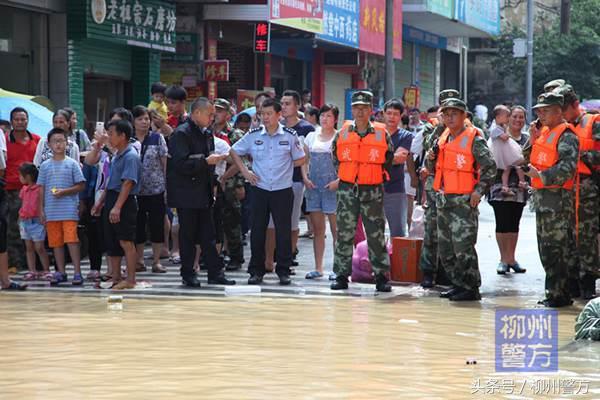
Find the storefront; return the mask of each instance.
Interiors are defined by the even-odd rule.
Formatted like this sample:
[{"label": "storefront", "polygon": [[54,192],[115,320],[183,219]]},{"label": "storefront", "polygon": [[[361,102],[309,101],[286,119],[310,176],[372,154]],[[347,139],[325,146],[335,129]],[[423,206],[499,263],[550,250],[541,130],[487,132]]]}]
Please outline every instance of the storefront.
[{"label": "storefront", "polygon": [[111,109],[121,106],[130,108],[138,104],[147,104],[150,97],[150,87],[152,83],[160,80],[160,52],[175,52],[176,37],[175,32],[176,24],[175,5],[167,1],[151,0],[124,1],[118,4],[101,0],[83,0],[80,2],[70,2],[68,10],[68,68],[70,104],[80,113],[85,116],[86,128],[92,129],[96,121],[105,121]]},{"label": "storefront", "polygon": [[55,102],[61,104],[67,100],[65,96],[52,96],[59,92],[66,93],[66,81],[62,88],[56,86],[56,78],[66,71],[66,66],[63,61],[66,55],[65,42],[66,37],[65,10],[65,2],[59,1],[48,2],[39,0],[17,1],[7,2],[0,0],[0,72],[0,88],[22,93],[52,97]]}]

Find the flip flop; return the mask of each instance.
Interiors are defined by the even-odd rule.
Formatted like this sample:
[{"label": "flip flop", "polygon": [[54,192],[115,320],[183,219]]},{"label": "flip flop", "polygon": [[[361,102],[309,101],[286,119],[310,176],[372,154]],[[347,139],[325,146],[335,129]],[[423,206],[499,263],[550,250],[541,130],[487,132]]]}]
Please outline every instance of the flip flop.
[{"label": "flip flop", "polygon": [[315,271],[310,271],[310,272],[306,274],[305,279],[315,279],[323,277],[323,275],[321,272],[314,270]]},{"label": "flip flop", "polygon": [[8,287],[4,288],[2,288],[3,292],[4,290],[11,291],[22,291],[26,289],[27,287],[27,285],[21,285],[15,282],[11,281]]}]

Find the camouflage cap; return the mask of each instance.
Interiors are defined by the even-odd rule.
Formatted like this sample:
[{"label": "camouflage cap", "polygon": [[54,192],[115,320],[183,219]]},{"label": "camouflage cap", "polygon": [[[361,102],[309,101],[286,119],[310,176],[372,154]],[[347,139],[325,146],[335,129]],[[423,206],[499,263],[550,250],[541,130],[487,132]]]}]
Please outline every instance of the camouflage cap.
[{"label": "camouflage cap", "polygon": [[563,96],[564,104],[571,104],[575,101],[578,100],[577,94],[575,93],[574,89],[571,85],[567,84],[564,85],[559,87],[553,90],[552,93],[558,94]]},{"label": "camouflage cap", "polygon": [[357,91],[352,94],[351,100],[351,104],[352,106],[357,105],[367,105],[372,106],[373,95],[371,92],[367,91]]},{"label": "camouflage cap", "polygon": [[564,103],[564,99],[563,95],[552,92],[547,93],[543,93],[538,96],[537,103],[533,108],[534,109],[545,107],[554,106],[556,105],[562,107]]},{"label": "camouflage cap", "polygon": [[441,106],[446,100],[451,99],[460,99],[460,94],[457,90],[451,89],[447,89],[442,91],[441,91],[438,96],[438,102]]},{"label": "camouflage cap", "polygon": [[544,91],[546,92],[550,92],[556,88],[557,88],[564,85],[566,83],[564,79],[556,79],[546,83],[544,86]]},{"label": "camouflage cap", "polygon": [[456,98],[447,98],[443,103],[440,109],[440,113],[446,110],[451,108],[460,110],[464,112],[467,112],[467,107],[465,103],[461,100]]},{"label": "camouflage cap", "polygon": [[219,99],[214,100],[214,105],[216,108],[220,108],[226,110],[226,111],[230,111],[231,109],[231,103],[225,99],[221,98],[217,98]]}]

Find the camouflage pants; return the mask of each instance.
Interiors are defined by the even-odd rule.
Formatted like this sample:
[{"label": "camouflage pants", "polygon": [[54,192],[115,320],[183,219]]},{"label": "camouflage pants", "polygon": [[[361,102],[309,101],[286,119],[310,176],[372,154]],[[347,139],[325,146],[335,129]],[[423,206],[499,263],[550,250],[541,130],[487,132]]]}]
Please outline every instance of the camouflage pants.
[{"label": "camouflage pants", "polygon": [[479,213],[477,208],[472,208],[467,198],[464,202],[456,202],[443,206],[437,205],[437,223],[438,251],[441,262],[449,278],[454,286],[470,290],[478,289],[481,285],[481,278],[478,267],[478,258],[475,248],[477,238]]},{"label": "camouflage pants", "polygon": [[579,216],[578,221],[578,230],[576,227],[575,221],[573,221],[572,245],[569,260],[569,278],[578,279],[586,275],[591,275],[600,279],[600,263],[597,238],[598,232],[598,210],[600,206],[600,192],[596,184],[593,179],[582,179],[579,192],[580,200],[578,212]]},{"label": "camouflage pants", "polygon": [[419,265],[422,272],[428,274],[436,274],[438,265],[437,258],[438,258],[437,217],[437,208],[436,208],[434,192],[430,190],[426,190],[427,202],[427,208],[425,208],[424,221],[424,235],[422,248]]},{"label": "camouflage pants", "polygon": [[546,298],[551,299],[559,299],[570,298],[568,287],[568,269],[569,241],[571,225],[571,212],[542,212],[538,211],[536,214],[536,225],[538,248],[541,262],[546,273],[545,286]]},{"label": "camouflage pants", "polygon": [[355,192],[352,185],[341,182],[337,194],[337,240],[335,249],[333,270],[339,276],[350,276],[352,267],[353,243],[357,226],[358,216],[361,215],[367,238],[369,257],[374,274],[387,274],[389,270],[389,257],[385,242],[385,220],[383,202],[383,186],[369,187],[361,187]]},{"label": "camouflage pants", "polygon": [[19,223],[18,225],[19,214],[19,210],[21,206],[21,200],[19,197],[19,190],[9,190],[5,192],[8,205],[8,226],[7,239],[9,266],[18,268],[19,269],[26,269],[27,267],[25,256],[25,249],[24,244],[20,236]]},{"label": "camouflage pants", "polygon": [[235,188],[226,188],[224,196],[224,204],[222,214],[222,224],[225,237],[227,241],[227,247],[229,256],[233,262],[244,263],[242,242],[241,221],[241,203],[236,197]]}]

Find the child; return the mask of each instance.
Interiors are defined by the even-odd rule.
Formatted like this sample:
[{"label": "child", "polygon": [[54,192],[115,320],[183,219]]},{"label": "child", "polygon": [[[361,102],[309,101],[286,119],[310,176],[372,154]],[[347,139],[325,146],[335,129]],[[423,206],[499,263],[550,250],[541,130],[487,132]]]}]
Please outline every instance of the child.
[{"label": "child", "polygon": [[37,182],[43,195],[39,196],[40,204],[40,221],[46,225],[49,246],[53,249],[58,271],[53,276],[51,284],[57,284],[68,281],[65,269],[64,245],[67,244],[75,272],[72,285],[83,285],[80,264],[80,254],[79,241],[77,233],[78,219],[79,193],[85,189],[85,180],[78,162],[65,156],[65,152],[68,138],[65,131],[55,127],[48,134],[48,141],[53,153],[52,158],[42,163]]},{"label": "child", "polygon": [[[22,205],[19,211],[19,224],[21,239],[25,240],[27,262],[29,271],[23,278],[27,281],[36,280],[42,277],[47,280],[52,280],[52,275],[49,271],[49,260],[44,243],[46,236],[46,230],[44,225],[40,221],[40,204],[39,200],[40,194],[40,186],[36,184],[38,176],[38,170],[34,164],[30,163],[23,163],[19,169],[19,179],[24,186],[21,188],[19,196],[22,201]],[[43,274],[38,274],[36,270],[36,252],[39,257],[43,267]]]},{"label": "child", "polygon": [[160,82],[152,83],[151,90],[152,99],[148,106],[148,110],[156,110],[161,117],[165,120],[169,119],[168,118],[168,110],[167,106],[165,102],[165,94],[167,87]]},{"label": "child", "polygon": [[[524,160],[521,147],[516,141],[511,138],[507,131],[507,127],[510,114],[509,108],[503,105],[499,105],[494,108],[495,125],[490,132],[491,142],[491,149],[498,169],[502,169],[502,194],[506,196],[512,196],[516,194],[509,188],[509,177],[512,168],[521,164],[525,161]],[[524,173],[521,168],[514,168],[518,176],[520,189],[523,190],[527,185]]]},{"label": "child", "polygon": [[[141,169],[141,161],[137,151],[133,147],[129,141],[133,134],[133,129],[130,123],[124,120],[110,122],[107,126],[110,146],[117,151],[111,162],[111,168],[105,194],[105,203],[103,207],[103,219],[105,230],[105,240],[108,249],[107,253],[111,259],[113,278],[113,289],[118,290],[135,288],[136,282],[136,275],[137,253],[135,245],[137,214],[137,204],[135,196],[138,192]],[[126,279],[121,281],[121,273],[120,266],[123,255],[126,257],[127,273]]]}]

